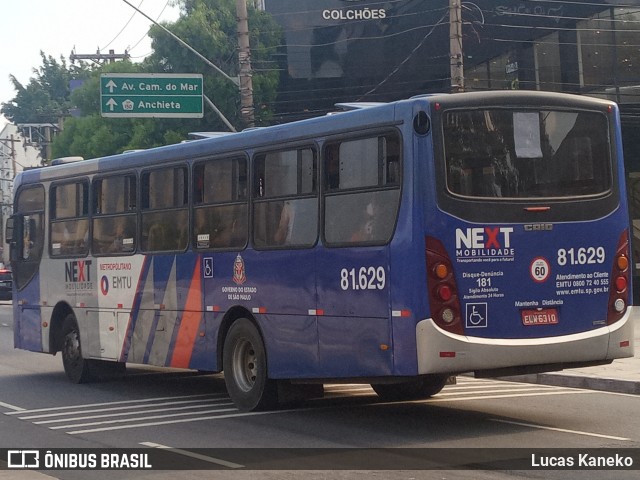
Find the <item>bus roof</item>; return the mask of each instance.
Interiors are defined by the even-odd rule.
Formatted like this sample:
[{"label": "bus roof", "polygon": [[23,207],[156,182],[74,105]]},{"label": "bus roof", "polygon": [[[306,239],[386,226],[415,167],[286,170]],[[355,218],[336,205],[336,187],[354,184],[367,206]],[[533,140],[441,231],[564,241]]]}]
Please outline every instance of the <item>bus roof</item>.
[{"label": "bus roof", "polygon": [[266,145],[274,145],[274,137],[281,144],[296,142],[311,138],[336,134],[350,129],[388,126],[400,121],[396,114],[398,108],[411,113],[417,104],[423,104],[423,108],[428,109],[430,104],[438,102],[449,106],[483,106],[508,99],[509,103],[515,105],[542,105],[546,102],[571,106],[582,106],[589,105],[603,107],[615,104],[606,100],[562,93],[531,91],[484,91],[452,94],[447,93],[419,96],[390,103],[349,103],[343,104],[347,111],[285,124],[246,130],[236,133],[206,135],[200,132],[199,140],[148,149],[42,168],[23,172],[19,181],[24,184],[44,180],[52,180],[119,170],[144,168],[180,160],[186,157],[196,159],[261,148]]}]

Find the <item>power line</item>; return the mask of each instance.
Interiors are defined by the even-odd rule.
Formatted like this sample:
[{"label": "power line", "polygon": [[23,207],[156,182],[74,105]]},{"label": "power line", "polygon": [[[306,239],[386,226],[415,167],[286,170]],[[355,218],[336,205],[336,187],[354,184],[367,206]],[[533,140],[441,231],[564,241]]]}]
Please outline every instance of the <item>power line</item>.
[{"label": "power line", "polygon": [[384,79],[373,88],[361,96],[358,100],[359,102],[365,97],[373,93],[393,77],[409,60],[424,44],[427,39],[431,36],[437,26],[441,25],[443,20],[447,17],[448,13],[447,13],[441,17],[435,25],[433,25],[431,29],[414,48]]},{"label": "power line", "polygon": [[639,5],[627,4],[622,4],[618,5],[609,3],[599,2],[591,2],[577,1],[567,0],[569,1],[561,0],[528,0],[532,3],[541,3],[564,4],[584,6],[599,6],[608,8],[612,7],[619,8],[637,8]]},{"label": "power line", "polygon": [[[127,0],[121,0],[134,9],[168,34],[179,43],[193,53],[219,73],[224,77],[239,87],[240,85],[238,80],[231,77],[224,72],[204,56],[165,27],[157,22],[133,5]],[[236,132],[235,128],[223,114],[207,96],[203,94],[203,98],[212,109],[220,118],[231,131]]]},{"label": "power line", "polygon": [[146,14],[133,5],[127,0],[121,0],[124,2],[164,31],[186,48],[197,56],[209,66],[211,67],[219,73],[225,78],[233,83],[237,86],[239,86],[238,80],[231,77],[210,61],[203,55],[196,50],[172,32],[165,27],[154,20]]},{"label": "power line", "polygon": [[[128,50],[132,51],[133,50],[147,37],[150,30],[148,30],[140,39]],[[159,21],[160,18],[163,14],[166,9],[169,5],[169,2],[172,0],[167,0],[167,1],[157,17],[156,16],[156,21]],[[143,58],[147,56],[153,52],[150,52],[142,56],[137,56],[133,58]]]},{"label": "power line", "polygon": [[[116,35],[108,44],[98,50],[103,50],[109,47],[123,32],[135,16],[136,13],[134,12],[129,19],[122,28]],[[143,4],[144,0],[141,0],[139,6],[138,4],[138,9]]]},{"label": "power line", "polygon": [[[595,22],[627,24],[634,23],[640,24],[640,20],[630,20],[614,17],[619,17],[631,14],[640,13],[640,8],[634,7],[638,10],[616,14],[612,17],[610,16],[601,18],[590,16],[592,17],[576,17],[570,16],[546,15],[533,13],[507,12],[501,13],[500,16],[511,17],[525,17],[542,18],[548,20],[550,19],[555,20],[576,20],[590,22]],[[492,13],[485,10],[482,11],[486,13]]]}]

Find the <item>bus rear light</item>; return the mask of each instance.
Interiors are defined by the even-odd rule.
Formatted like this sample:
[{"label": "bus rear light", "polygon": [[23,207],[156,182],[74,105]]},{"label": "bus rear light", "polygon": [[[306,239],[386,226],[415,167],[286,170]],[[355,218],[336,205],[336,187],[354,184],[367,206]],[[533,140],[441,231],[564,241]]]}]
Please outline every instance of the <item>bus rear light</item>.
[{"label": "bus rear light", "polygon": [[623,276],[618,276],[615,280],[615,287],[618,292],[624,292],[626,289],[627,285],[627,281],[625,277]]},{"label": "bus rear light", "polygon": [[454,358],[456,357],[456,353],[455,352],[442,351],[438,354],[442,358]]},{"label": "bus rear light", "polygon": [[629,247],[629,233],[626,229],[620,237],[616,251],[611,272],[611,284],[609,292],[607,323],[609,326],[621,319],[624,315],[629,303],[630,288]]},{"label": "bus rear light", "polygon": [[448,301],[452,298],[453,294],[452,289],[447,284],[443,284],[437,287],[437,295],[440,300],[444,302]]},{"label": "bus rear light", "polygon": [[454,311],[450,308],[447,308],[443,309],[440,315],[442,319],[445,324],[451,324],[455,319],[455,315]]},{"label": "bus rear light", "polygon": [[620,271],[626,271],[628,267],[629,263],[628,258],[624,255],[619,255],[617,258],[616,262],[617,266]]},{"label": "bus rear light", "polygon": [[434,321],[439,327],[451,333],[463,335],[464,331],[461,318],[461,310],[457,287],[453,273],[452,264],[442,242],[432,237],[426,237],[427,291],[431,314]]},{"label": "bus rear light", "polygon": [[619,345],[621,348],[630,347],[631,344],[629,340],[625,340],[627,341],[621,341],[619,344]]},{"label": "bus rear light", "polygon": [[442,280],[446,278],[449,274],[449,271],[447,267],[444,263],[437,263],[434,269],[434,273],[436,277]]}]

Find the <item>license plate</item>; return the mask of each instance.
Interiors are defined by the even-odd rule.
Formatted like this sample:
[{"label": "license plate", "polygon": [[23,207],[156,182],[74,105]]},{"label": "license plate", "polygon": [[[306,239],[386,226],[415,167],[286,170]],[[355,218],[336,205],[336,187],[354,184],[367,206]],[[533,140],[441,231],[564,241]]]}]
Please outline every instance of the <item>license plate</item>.
[{"label": "license plate", "polygon": [[529,309],[521,311],[521,317],[523,325],[528,326],[544,325],[559,324],[558,310],[554,308],[549,309]]}]

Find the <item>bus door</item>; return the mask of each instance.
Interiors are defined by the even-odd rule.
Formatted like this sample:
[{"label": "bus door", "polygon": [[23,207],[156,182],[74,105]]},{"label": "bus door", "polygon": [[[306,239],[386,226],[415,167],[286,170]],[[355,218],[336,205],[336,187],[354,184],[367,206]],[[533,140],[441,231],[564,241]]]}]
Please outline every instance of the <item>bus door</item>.
[{"label": "bus door", "polygon": [[329,249],[323,248],[319,251],[318,286],[318,330],[320,370],[323,375],[330,376],[390,375],[392,366],[391,347],[391,329],[389,315],[389,262],[388,247]]},{"label": "bus door", "polygon": [[318,317],[319,353],[322,371],[328,376],[390,375],[392,367],[392,355],[390,315],[389,246],[395,227],[400,198],[400,135],[395,131],[385,131],[380,133],[343,139],[327,143],[324,148],[324,230],[323,246],[318,253],[318,310],[324,314]]},{"label": "bus door", "polygon": [[40,263],[42,256],[44,240],[44,230],[43,226],[45,202],[44,189],[41,185],[21,189],[16,196],[15,205],[16,213],[7,222],[6,240],[10,247],[11,267],[13,271],[14,339],[15,347],[35,351],[43,351],[43,341],[42,337]]}]

